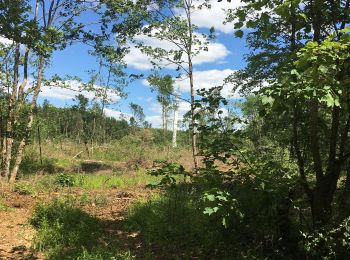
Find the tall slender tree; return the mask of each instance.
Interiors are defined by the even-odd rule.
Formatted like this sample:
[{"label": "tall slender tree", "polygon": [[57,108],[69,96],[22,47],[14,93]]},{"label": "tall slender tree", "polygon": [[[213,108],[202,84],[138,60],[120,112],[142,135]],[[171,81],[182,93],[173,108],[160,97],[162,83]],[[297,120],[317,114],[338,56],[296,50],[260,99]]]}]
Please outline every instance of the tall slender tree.
[{"label": "tall slender tree", "polygon": [[[15,181],[20,164],[22,160],[28,137],[32,129],[34,114],[36,108],[38,96],[44,80],[44,68],[54,50],[63,49],[67,44],[81,36],[83,32],[84,25],[75,21],[76,16],[77,17],[88,8],[93,7],[92,3],[82,1],[60,0],[37,0],[31,3],[21,0],[6,0],[0,2],[0,35],[12,42],[11,47],[11,59],[12,68],[10,72],[8,69],[9,63],[4,63],[1,70],[7,74],[7,78],[5,86],[7,86],[7,101],[8,107],[6,121],[6,131],[3,141],[1,156],[1,175],[11,182]],[[31,70],[34,75],[34,80],[28,88],[28,76]],[[10,161],[14,161],[13,166]]]},{"label": "tall slender tree", "polygon": [[[167,1],[140,0],[133,3],[128,2],[125,12],[127,13],[126,18],[122,22],[115,25],[115,30],[119,33],[125,33],[128,37],[132,36],[134,44],[144,53],[151,57],[152,63],[156,68],[163,68],[171,66],[188,78],[189,84],[188,89],[190,93],[191,113],[191,122],[190,126],[191,132],[192,151],[194,167],[196,173],[198,169],[197,154],[197,140],[195,102],[195,88],[193,58],[203,51],[208,51],[208,45],[209,41],[213,36],[214,29],[212,28],[208,34],[199,33],[197,26],[192,21],[192,15],[196,9],[205,8],[209,8],[210,4],[206,1],[199,3],[192,0],[173,0]],[[170,48],[164,47],[156,47],[148,44],[135,35],[139,36],[142,35],[165,43]],[[120,4],[111,1],[107,1],[111,10],[115,9],[120,11]]]}]

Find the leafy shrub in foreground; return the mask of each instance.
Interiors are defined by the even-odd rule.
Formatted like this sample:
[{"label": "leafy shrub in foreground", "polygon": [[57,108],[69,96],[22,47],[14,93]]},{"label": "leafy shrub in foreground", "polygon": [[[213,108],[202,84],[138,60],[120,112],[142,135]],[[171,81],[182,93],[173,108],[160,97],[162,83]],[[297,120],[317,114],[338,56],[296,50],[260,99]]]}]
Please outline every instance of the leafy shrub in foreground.
[{"label": "leafy shrub in foreground", "polygon": [[129,229],[140,232],[145,242],[149,244],[157,244],[162,246],[166,250],[172,250],[176,253],[183,253],[188,257],[199,250],[201,256],[208,254],[211,256],[221,257],[223,253],[226,258],[233,254],[228,247],[224,248],[225,234],[224,227],[219,223],[214,222],[202,213],[202,209],[198,207],[198,201],[196,201],[186,192],[178,190],[173,190],[159,196],[155,197],[145,202],[137,202],[129,211],[126,220],[126,225]]},{"label": "leafy shrub in foreground", "polygon": [[76,185],[77,184],[77,180],[76,180],[75,176],[64,173],[63,174],[59,174],[56,178],[55,183],[60,186],[65,187],[72,187]]},{"label": "leafy shrub in foreground", "polygon": [[89,252],[95,247],[98,246],[98,239],[100,232],[100,226],[97,219],[83,212],[79,209],[74,207],[72,203],[66,200],[58,199],[48,204],[38,204],[29,222],[37,229],[37,233],[35,237],[33,246],[35,250],[44,251],[49,259],[76,259],[76,256],[80,254],[83,248]]},{"label": "leafy shrub in foreground", "polygon": [[313,233],[302,233],[304,240],[302,244],[304,250],[312,257],[319,259],[349,259],[350,255],[350,217],[348,217],[337,226],[332,228],[324,229],[316,231]]}]

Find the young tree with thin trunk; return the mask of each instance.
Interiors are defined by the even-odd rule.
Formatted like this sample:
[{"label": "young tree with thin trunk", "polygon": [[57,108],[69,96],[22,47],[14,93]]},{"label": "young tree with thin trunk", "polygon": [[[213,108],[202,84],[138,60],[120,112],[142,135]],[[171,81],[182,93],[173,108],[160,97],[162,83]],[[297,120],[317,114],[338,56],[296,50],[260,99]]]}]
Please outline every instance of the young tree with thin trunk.
[{"label": "young tree with thin trunk", "polygon": [[[198,171],[197,148],[196,114],[195,109],[195,93],[194,70],[193,59],[200,53],[204,51],[208,51],[208,44],[214,31],[212,28],[209,34],[198,33],[198,27],[192,23],[192,15],[195,10],[201,8],[209,8],[210,6],[206,0],[200,3],[192,0],[158,1],[140,0],[128,6],[126,19],[122,23],[116,24],[115,29],[120,33],[125,32],[126,36],[132,38],[133,43],[144,53],[148,55],[151,59],[151,63],[157,68],[175,68],[180,74],[189,81],[188,89],[190,93],[191,113],[191,124],[190,122],[192,152],[195,173]],[[137,36],[142,35],[154,39],[171,47],[157,47],[149,45]],[[116,8],[112,1],[106,1],[110,3],[111,9]]]},{"label": "young tree with thin trunk", "polygon": [[162,112],[162,122],[163,134],[165,138],[168,128],[168,118],[170,109],[173,102],[172,99],[174,90],[173,83],[174,83],[172,78],[171,75],[159,76],[161,75],[154,74],[149,76],[147,80],[151,87],[151,91],[155,91],[158,93],[157,98],[157,100],[161,106]]},{"label": "young tree with thin trunk", "polygon": [[[92,5],[83,1],[61,0],[37,0],[33,3],[21,0],[5,0],[0,3],[0,13],[1,20],[0,35],[12,42],[10,55],[12,56],[11,63],[12,67],[11,71],[7,70],[9,64],[7,61],[0,69],[7,74],[7,78],[5,86],[7,86],[7,106],[6,131],[3,141],[1,156],[1,176],[11,182],[15,181],[23,156],[26,144],[33,125],[34,115],[40,90],[44,81],[44,72],[45,66],[52,54],[54,50],[62,49],[70,42],[80,37],[83,32],[84,25],[77,23],[74,19]],[[31,83],[28,76],[31,71],[34,75],[34,79]]]}]

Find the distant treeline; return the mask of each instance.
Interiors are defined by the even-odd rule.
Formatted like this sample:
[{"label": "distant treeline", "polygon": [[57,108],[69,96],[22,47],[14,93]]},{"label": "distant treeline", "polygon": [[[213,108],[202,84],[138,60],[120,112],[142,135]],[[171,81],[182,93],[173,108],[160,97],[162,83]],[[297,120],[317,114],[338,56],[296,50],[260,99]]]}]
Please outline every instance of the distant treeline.
[{"label": "distant treeline", "polygon": [[[60,142],[67,140],[82,144],[101,144],[113,142],[142,129],[134,120],[118,119],[111,117],[105,115],[101,106],[96,103],[90,104],[89,100],[79,94],[75,99],[76,104],[69,107],[57,107],[46,100],[35,110],[36,116],[31,134],[29,137],[30,142],[37,142],[39,138],[43,141],[49,140],[55,142]],[[157,144],[164,144],[171,141],[172,132],[168,130],[164,135],[164,131],[160,129],[150,129],[153,133],[153,142]],[[6,112],[8,105],[3,98],[0,104],[0,137],[1,141],[6,135]],[[179,144],[188,142],[188,133],[183,131],[179,131],[178,136],[178,140]],[[11,134],[18,136],[24,135],[19,123]],[[18,121],[22,120],[20,117]]]},{"label": "distant treeline", "polygon": [[36,111],[37,115],[35,123],[37,131],[32,133],[33,137],[37,136],[37,132],[40,130],[41,138],[46,139],[55,139],[60,138],[73,140],[79,143],[89,142],[104,143],[121,138],[129,134],[133,127],[125,120],[106,116],[103,112],[102,108],[97,104],[92,105],[90,108],[84,100],[80,100],[78,104],[70,107],[56,107],[47,101],[44,102]]}]

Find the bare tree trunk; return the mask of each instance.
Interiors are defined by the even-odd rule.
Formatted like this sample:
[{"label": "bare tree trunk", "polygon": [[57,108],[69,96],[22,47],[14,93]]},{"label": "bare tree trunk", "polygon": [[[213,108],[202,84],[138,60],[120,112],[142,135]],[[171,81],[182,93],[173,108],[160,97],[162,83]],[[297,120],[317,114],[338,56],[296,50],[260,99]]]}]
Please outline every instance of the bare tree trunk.
[{"label": "bare tree trunk", "polygon": [[175,105],[174,111],[173,126],[173,135],[172,142],[173,148],[176,148],[177,146],[177,132],[178,116],[178,104],[179,94],[176,94]]},{"label": "bare tree trunk", "polygon": [[38,76],[37,81],[35,86],[32,100],[30,108],[28,115],[28,120],[25,132],[25,136],[23,137],[21,141],[18,149],[14,166],[11,172],[11,174],[9,180],[10,182],[14,182],[17,176],[18,170],[23,158],[24,151],[26,144],[27,139],[32,129],[32,126],[34,118],[34,111],[36,107],[37,103],[38,95],[39,95],[42,83],[45,60],[43,56],[40,56],[39,60],[38,71]]},{"label": "bare tree trunk", "polygon": [[192,51],[193,38],[193,34],[192,30],[193,28],[191,16],[191,8],[192,0],[184,0],[184,4],[187,20],[188,26],[189,40],[187,48],[188,68],[188,75],[190,82],[191,107],[191,139],[192,153],[195,173],[198,173],[197,148],[196,140],[197,138],[196,133],[195,106],[195,95],[193,75]]},{"label": "bare tree trunk", "polygon": [[20,53],[20,44],[16,42],[15,49],[14,72],[13,76],[12,91],[11,95],[9,100],[8,115],[6,130],[6,135],[5,139],[6,139],[5,151],[3,155],[2,176],[7,179],[10,174],[10,166],[12,157],[13,137],[13,127],[16,109],[16,103],[18,84],[19,73]]}]

